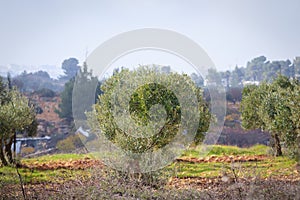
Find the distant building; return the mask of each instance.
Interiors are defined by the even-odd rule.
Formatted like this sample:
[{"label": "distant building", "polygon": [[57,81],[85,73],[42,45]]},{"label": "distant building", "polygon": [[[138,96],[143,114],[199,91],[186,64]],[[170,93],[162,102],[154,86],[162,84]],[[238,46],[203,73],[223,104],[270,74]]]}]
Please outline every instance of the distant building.
[{"label": "distant building", "polygon": [[89,130],[86,131],[81,128],[83,127],[79,127],[77,131],[75,132],[78,133],[79,133],[86,137],[89,137],[89,131],[88,133]]},{"label": "distant building", "polygon": [[259,85],[260,82],[258,81],[243,81],[243,86],[250,85]]},{"label": "distant building", "polygon": [[[47,141],[51,139],[51,137],[47,136],[45,137],[36,137],[20,138],[16,138],[16,153],[19,154],[21,153],[21,150],[22,146],[28,146],[32,147],[36,150],[38,146],[39,146],[42,141]],[[14,149],[14,144],[12,144],[12,148],[11,146],[12,152]]]}]

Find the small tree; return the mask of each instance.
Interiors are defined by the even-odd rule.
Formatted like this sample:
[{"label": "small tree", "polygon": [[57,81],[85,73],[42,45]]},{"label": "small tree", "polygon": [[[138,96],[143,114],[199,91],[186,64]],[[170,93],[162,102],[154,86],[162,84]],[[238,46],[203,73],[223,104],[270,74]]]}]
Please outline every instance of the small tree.
[{"label": "small tree", "polygon": [[72,107],[72,96],[75,79],[76,78],[72,78],[66,83],[63,91],[60,95],[61,99],[61,103],[59,105],[59,110],[56,110],[60,118],[64,118],[68,120],[67,121],[71,122],[73,120]]},{"label": "small tree", "polygon": [[296,79],[292,81],[292,87],[287,89],[282,92],[286,93],[282,97],[285,98],[285,104],[281,106],[280,112],[283,112],[282,117],[278,120],[282,121],[283,128],[285,129],[286,133],[284,138],[290,150],[294,157],[296,157],[300,162],[300,107],[300,83]]},{"label": "small tree", "polygon": [[23,97],[19,92],[14,89],[10,91],[9,90],[10,100],[5,103],[1,105],[0,114],[0,123],[1,121],[0,129],[0,139],[1,143],[0,158],[3,165],[7,165],[13,163],[13,157],[11,149],[13,143],[16,139],[16,132],[22,132],[27,131],[30,133],[34,132],[36,125],[35,115],[34,108],[30,106],[27,98]]},{"label": "small tree", "polygon": [[266,86],[262,86],[259,88],[258,86],[252,85],[248,85],[250,86],[247,86],[243,89],[242,94],[241,109],[240,107],[241,113],[242,123],[242,127],[248,130],[253,129],[263,129],[264,125],[265,125],[261,119],[260,120],[259,111],[259,107],[261,104],[262,100],[265,96],[265,91],[261,90],[261,88]]},{"label": "small tree", "polygon": [[[78,71],[77,76],[72,78],[66,83],[63,91],[60,95],[61,99],[61,103],[59,105],[59,110],[56,110],[60,118],[63,118],[70,122],[74,121],[73,115],[76,115],[76,119],[81,118],[79,119],[83,120],[87,119],[84,113],[86,111],[91,111],[91,104],[88,108],[89,103],[88,103],[90,99],[92,99],[96,101],[96,99],[101,92],[100,89],[100,83],[97,78],[98,77],[93,76],[92,71],[88,71],[88,66],[84,61],[83,67]],[[91,87],[98,87],[98,88],[93,95],[94,96],[90,96],[89,92]],[[73,102],[74,103],[79,106],[76,107],[72,107]],[[73,101],[74,96],[76,101],[80,101],[80,103]],[[76,86],[75,91],[74,88],[75,84]],[[75,93],[72,93],[74,89]]]},{"label": "small tree", "polygon": [[75,77],[78,72],[80,69],[80,67],[78,65],[79,63],[77,59],[75,58],[71,58],[64,60],[62,64],[62,69],[64,70],[65,76],[59,78],[62,79],[69,80],[74,77]]},{"label": "small tree", "polygon": [[[188,118],[198,115],[199,122],[196,121],[197,131],[193,134],[191,130],[183,130],[183,134],[189,134],[195,136],[194,140],[197,144],[204,139],[204,134],[208,129],[211,116],[207,105],[202,98],[202,90],[198,88],[189,76],[171,72],[167,74],[158,72],[160,71],[146,66],[141,66],[135,70],[131,71],[127,69],[115,73],[102,84],[101,89],[103,92],[95,106],[95,110],[88,114],[88,120],[90,125],[95,132],[103,135],[114,144],[126,152],[129,157],[147,152],[153,152],[166,146],[174,139],[181,128],[185,126],[189,126],[188,123],[193,123],[193,119]],[[191,95],[190,90],[196,95],[196,104],[199,109],[194,112],[192,109],[190,115],[182,108],[187,105],[180,105],[179,99],[175,92],[166,86],[174,84],[178,87],[183,87],[183,98],[188,100]],[[121,86],[126,85],[134,88],[128,99],[127,96],[128,91]],[[163,85],[156,82],[158,79],[165,83]],[[145,84],[138,85],[140,80]],[[119,113],[122,118],[116,117]],[[101,129],[101,134],[96,130]],[[132,118],[134,125],[130,123]],[[123,109],[118,109],[120,105]],[[183,116],[187,118],[182,120]],[[187,84],[190,89],[186,88]]]},{"label": "small tree", "polygon": [[242,121],[242,126],[246,129],[254,129],[258,128],[270,132],[273,138],[276,152],[276,156],[281,156],[282,153],[280,141],[284,142],[288,148],[292,149],[295,148],[295,142],[297,138],[297,123],[299,119],[296,114],[300,111],[297,105],[297,89],[300,85],[295,81],[291,81],[286,77],[282,76],[278,76],[271,85],[264,83],[259,86],[249,86],[244,88],[243,93],[243,98],[241,103]]}]

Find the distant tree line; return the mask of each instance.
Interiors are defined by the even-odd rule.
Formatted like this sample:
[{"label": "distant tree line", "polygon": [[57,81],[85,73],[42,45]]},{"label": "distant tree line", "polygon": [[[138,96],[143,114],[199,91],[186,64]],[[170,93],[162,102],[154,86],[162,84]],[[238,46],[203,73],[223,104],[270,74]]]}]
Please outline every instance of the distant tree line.
[{"label": "distant tree line", "polygon": [[[232,71],[228,70],[224,71],[218,71],[214,69],[209,69],[206,77],[193,73],[190,75],[192,79],[198,87],[203,87],[206,82],[212,82],[219,85],[221,84],[228,88],[243,88],[245,81],[256,82],[260,82],[265,81],[270,83],[280,74],[287,77],[300,79],[300,57],[296,57],[293,61],[287,60],[270,61],[264,56],[259,56],[248,62],[245,67],[236,66]],[[64,89],[65,83],[74,77],[80,70],[79,61],[75,58],[68,58],[63,61],[61,67],[65,73],[56,79],[52,79],[47,72],[43,71],[28,73],[25,71],[12,79],[12,84],[18,88],[22,92],[32,92],[43,89],[49,89],[61,93]],[[165,73],[170,73],[171,70],[170,66],[161,66],[160,70]],[[229,95],[227,100],[233,100]]]},{"label": "distant tree line", "polygon": [[300,79],[300,57],[296,57],[293,61],[287,60],[270,61],[264,56],[260,56],[255,58],[248,62],[247,61],[246,67],[240,67],[236,66],[231,72],[230,70],[218,72],[218,71],[213,69],[209,69],[207,76],[203,78],[195,73],[194,72],[191,76],[198,86],[204,86],[205,79],[210,82],[214,82],[217,84],[222,84],[228,88],[231,87],[238,87],[242,88],[244,86],[243,82],[248,81],[256,82],[260,82],[265,81],[269,83],[276,79],[280,74],[289,78],[293,78]]},{"label": "distant tree line", "polygon": [[71,58],[64,60],[61,67],[65,73],[56,79],[51,78],[47,71],[40,71],[28,73],[26,70],[19,75],[15,76],[12,80],[12,84],[18,88],[21,92],[34,92],[38,90],[49,89],[49,90],[53,90],[55,92],[61,92],[64,88],[64,84],[76,75],[80,68],[78,60],[75,58]]},{"label": "distant tree line", "polygon": [[44,71],[40,71],[31,73],[27,73],[25,70],[24,72],[17,76],[13,78],[12,82],[14,86],[16,86],[20,91],[24,93],[27,92],[34,92],[38,90],[45,89],[49,89],[58,92],[62,90],[63,86],[63,84],[57,80],[52,79],[48,73]]}]

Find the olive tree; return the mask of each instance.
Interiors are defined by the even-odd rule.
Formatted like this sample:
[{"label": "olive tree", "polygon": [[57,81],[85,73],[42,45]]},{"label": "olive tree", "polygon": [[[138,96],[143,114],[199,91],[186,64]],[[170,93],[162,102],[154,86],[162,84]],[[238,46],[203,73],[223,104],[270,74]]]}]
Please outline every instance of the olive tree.
[{"label": "olive tree", "polygon": [[8,101],[1,105],[0,114],[0,139],[1,143],[0,154],[0,158],[3,165],[13,164],[13,157],[11,148],[16,136],[16,132],[30,131],[34,130],[33,127],[37,125],[36,123],[35,116],[34,107],[29,105],[28,99],[20,94],[19,92],[14,89],[8,92],[9,97],[9,101]]},{"label": "olive tree", "polygon": [[[124,69],[119,72],[117,71],[101,85],[102,94],[98,96],[98,101],[94,106],[94,111],[87,114],[90,126],[94,129],[100,128],[103,135],[109,140],[121,148],[125,151],[133,153],[140,153],[152,151],[162,148],[172,141],[182,126],[183,107],[180,103],[174,91],[168,89],[168,85],[173,84],[184,87],[187,85],[192,89],[182,88],[184,98],[189,99],[190,95],[189,91],[192,91],[196,96],[197,105],[198,109],[196,115],[199,117],[196,124],[198,128],[194,134],[194,142],[198,144],[204,138],[204,134],[208,129],[211,116],[208,106],[204,101],[202,95],[202,90],[198,88],[189,76],[185,74],[180,74],[172,72],[168,73],[159,72],[157,69],[145,66],[141,66],[135,70]],[[126,104],[126,99],[123,98],[125,91],[121,89],[116,89],[118,85],[126,84],[134,87],[140,77],[145,83],[137,87],[131,95],[128,102],[128,110],[129,116],[136,124],[144,127],[140,129],[131,126],[128,119],[124,118],[117,122],[115,115],[119,110],[112,111],[119,105]],[[154,81],[158,78],[164,80],[165,86]],[[184,119],[184,123],[188,123],[194,119]],[[184,130],[183,134],[188,133],[190,130]],[[126,128],[119,128],[121,126]]]},{"label": "olive tree", "polygon": [[259,115],[259,106],[261,105],[262,101],[265,97],[265,91],[261,90],[262,87],[265,87],[265,85],[260,87],[254,85],[251,85],[247,86],[243,89],[242,94],[241,109],[240,107],[241,113],[242,123],[242,127],[248,130],[253,129],[261,129],[263,128],[265,124],[264,123],[261,119]]},{"label": "olive tree", "polygon": [[273,137],[276,154],[276,156],[282,156],[281,141],[284,142],[285,146],[290,149],[294,148],[295,143],[297,136],[297,125],[298,119],[296,115],[300,111],[297,107],[297,95],[296,89],[300,85],[295,81],[290,81],[287,77],[279,76],[270,84],[263,83],[258,86],[249,86],[244,88],[243,93],[243,98],[241,103],[242,121],[242,126],[246,129],[254,129],[258,128],[270,132],[271,136]]},{"label": "olive tree", "polygon": [[289,95],[284,96],[287,100],[285,106],[288,107],[288,111],[290,111],[286,114],[286,118],[284,118],[284,120],[290,122],[286,125],[290,130],[286,136],[287,141],[290,148],[294,157],[296,157],[300,162],[300,109],[300,85],[299,81],[295,80],[293,82],[294,87],[291,90],[290,88],[285,92]]}]

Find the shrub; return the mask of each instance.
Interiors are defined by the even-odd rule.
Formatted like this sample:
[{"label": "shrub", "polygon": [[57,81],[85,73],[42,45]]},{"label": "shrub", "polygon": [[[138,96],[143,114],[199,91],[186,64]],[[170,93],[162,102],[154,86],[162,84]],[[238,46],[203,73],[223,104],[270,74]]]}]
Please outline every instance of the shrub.
[{"label": "shrub", "polygon": [[21,149],[21,153],[22,155],[26,155],[31,154],[35,152],[35,149],[32,147],[22,147]]},{"label": "shrub", "polygon": [[72,135],[62,140],[58,141],[56,147],[61,151],[68,152],[76,150],[78,148],[83,147],[83,142],[79,135]]}]

